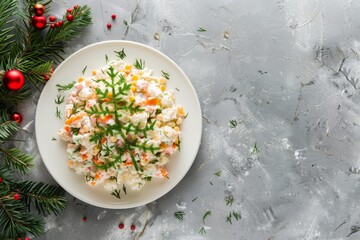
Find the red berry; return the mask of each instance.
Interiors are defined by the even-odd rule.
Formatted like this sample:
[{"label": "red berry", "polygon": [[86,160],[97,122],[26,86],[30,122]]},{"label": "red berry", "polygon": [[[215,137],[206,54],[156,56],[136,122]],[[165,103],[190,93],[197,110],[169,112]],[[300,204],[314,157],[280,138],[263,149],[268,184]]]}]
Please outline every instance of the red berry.
[{"label": "red berry", "polygon": [[60,27],[60,25],[61,27],[60,22],[56,22],[55,25],[55,27]]},{"label": "red berry", "polygon": [[109,29],[113,26],[109,23],[107,25],[108,30]]},{"label": "red berry", "polygon": [[70,9],[69,7],[67,10],[68,13],[71,13],[72,11],[71,7]]},{"label": "red berry", "polygon": [[116,14],[112,14],[111,17],[114,21],[116,18]]},{"label": "red berry", "polygon": [[67,17],[68,22],[69,21],[73,21],[74,17],[72,14],[68,14]]},{"label": "red berry", "polygon": [[48,75],[43,75],[43,79],[46,81],[48,81],[50,78],[50,76]]},{"label": "red berry", "polygon": [[15,122],[21,123],[22,121],[22,115],[20,113],[16,112],[15,111],[11,117],[12,122],[13,121],[17,121]]},{"label": "red berry", "polygon": [[123,229],[124,228],[124,224],[122,223],[119,224],[119,229]]},{"label": "red berry", "polygon": [[27,237],[23,240],[29,240],[31,239]]},{"label": "red berry", "polygon": [[87,217],[84,216],[82,220],[84,221],[82,222],[86,222],[87,221]]},{"label": "red berry", "polygon": [[74,9],[76,9],[80,6],[76,5],[75,4]]},{"label": "red berry", "polygon": [[55,24],[50,24],[50,28],[53,29],[55,26]]},{"label": "red berry", "polygon": [[63,21],[60,21],[58,22],[61,27],[63,25]]},{"label": "red berry", "polygon": [[131,226],[131,230],[134,231],[136,229],[135,225],[132,224]]},{"label": "red berry", "polygon": [[4,179],[0,178],[0,184],[4,181],[2,180]]},{"label": "red berry", "polygon": [[56,19],[56,17],[54,16],[49,16],[49,20],[50,22],[54,22]]},{"label": "red berry", "polygon": [[15,195],[14,193],[13,199],[17,201],[18,200],[20,199],[20,196],[17,192]]}]

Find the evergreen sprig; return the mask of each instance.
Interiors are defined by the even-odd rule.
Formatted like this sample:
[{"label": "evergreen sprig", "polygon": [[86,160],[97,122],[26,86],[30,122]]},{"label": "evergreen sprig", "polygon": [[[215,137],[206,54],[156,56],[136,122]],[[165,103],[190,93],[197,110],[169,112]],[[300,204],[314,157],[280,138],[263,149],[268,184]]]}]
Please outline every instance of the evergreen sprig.
[{"label": "evergreen sprig", "polygon": [[[59,187],[31,181],[16,181],[13,176],[16,170],[22,174],[29,174],[31,168],[34,164],[32,156],[13,146],[11,137],[19,130],[19,124],[9,118],[17,104],[31,97],[31,84],[37,87],[44,82],[44,75],[51,76],[53,64],[62,60],[61,54],[64,50],[64,43],[79,35],[84,28],[91,23],[90,10],[88,6],[83,6],[72,10],[73,22],[66,21],[66,13],[62,18],[64,25],[50,30],[48,26],[42,30],[36,29],[32,23],[33,8],[35,3],[42,3],[49,11],[51,0],[1,0],[0,9],[0,82],[6,71],[10,69],[16,69],[22,72],[26,81],[23,87],[17,91],[9,91],[0,83],[0,175],[1,180],[0,185],[0,239],[11,239],[24,238],[29,234],[37,236],[45,232],[44,222],[41,217],[32,213],[31,209],[36,208],[40,214],[46,215],[51,214],[58,214],[66,207],[66,201],[63,189]],[[19,194],[20,200],[14,200],[14,194]],[[60,98],[56,101],[60,103],[64,99]]]}]

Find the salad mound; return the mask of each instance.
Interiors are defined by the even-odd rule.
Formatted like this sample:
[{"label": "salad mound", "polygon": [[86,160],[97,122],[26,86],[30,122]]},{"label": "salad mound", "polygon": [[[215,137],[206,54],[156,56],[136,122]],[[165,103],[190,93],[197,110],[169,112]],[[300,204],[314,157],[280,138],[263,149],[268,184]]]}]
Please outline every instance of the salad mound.
[{"label": "salad mound", "polygon": [[109,191],[115,191],[125,184],[135,191],[141,189],[145,183],[153,178],[168,178],[168,172],[165,167],[169,160],[171,155],[180,149],[180,141],[181,137],[180,126],[185,116],[183,107],[175,104],[174,91],[165,89],[168,76],[162,77],[153,76],[153,70],[144,67],[142,61],[132,64],[128,64],[121,60],[115,60],[100,69],[92,71],[92,76],[79,78],[77,82],[73,84],[73,89],[66,101],[65,114],[65,123],[58,133],[61,138],[67,142],[68,166],[75,170],[76,174],[82,175],[87,183],[91,186],[102,184]]}]

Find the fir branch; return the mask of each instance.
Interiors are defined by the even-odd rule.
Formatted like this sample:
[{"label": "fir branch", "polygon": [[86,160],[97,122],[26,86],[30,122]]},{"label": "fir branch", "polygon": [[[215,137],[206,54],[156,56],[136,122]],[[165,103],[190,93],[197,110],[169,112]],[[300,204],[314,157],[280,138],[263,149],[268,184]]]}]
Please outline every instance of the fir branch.
[{"label": "fir branch", "polygon": [[[44,221],[37,218],[27,211],[24,205],[21,201],[15,201],[11,198],[0,198],[0,233],[4,236],[14,239],[20,236],[24,236],[27,232],[36,236],[45,233],[44,225]],[[0,192],[1,196],[4,192]]]},{"label": "fir branch", "polygon": [[6,108],[8,109],[15,106],[17,104],[27,99],[31,96],[31,91],[28,85],[26,83],[20,90],[16,91],[11,91],[7,90],[4,86],[0,85],[0,107],[2,108]]},{"label": "fir branch", "polygon": [[0,35],[0,56],[3,56],[8,54],[11,49],[11,44],[15,43],[15,34],[13,33],[15,28],[13,24],[14,20],[15,19],[11,18],[13,16],[17,9],[17,0],[2,0],[0,6],[0,30],[1,28]]},{"label": "fir branch", "polygon": [[18,123],[15,121],[10,121],[9,116],[6,110],[7,109],[0,109],[0,143],[2,143],[5,141],[13,134],[18,130]]},{"label": "fir branch", "polygon": [[66,198],[64,197],[65,191],[60,187],[50,185],[40,182],[38,183],[30,181],[23,181],[25,182],[13,183],[12,189],[13,189],[23,197],[23,200],[27,207],[29,211],[32,204],[34,204],[39,213],[45,215],[53,214],[58,215],[66,206]]},{"label": "fir branch", "polygon": [[5,162],[7,166],[19,171],[24,174],[28,174],[30,168],[34,166],[33,158],[31,155],[23,153],[19,149],[15,148],[9,149],[4,148],[0,148],[0,154],[2,154],[4,158]]}]

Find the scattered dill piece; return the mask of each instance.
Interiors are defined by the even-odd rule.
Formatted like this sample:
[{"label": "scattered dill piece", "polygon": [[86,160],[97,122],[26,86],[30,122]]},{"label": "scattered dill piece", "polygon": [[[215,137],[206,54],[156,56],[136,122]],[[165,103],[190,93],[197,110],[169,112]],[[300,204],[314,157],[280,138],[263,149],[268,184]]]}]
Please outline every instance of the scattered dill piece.
[{"label": "scattered dill piece", "polygon": [[60,85],[62,84],[57,84],[56,87],[57,87],[59,92],[64,91],[70,90],[74,86],[76,82],[74,81],[68,84]]},{"label": "scattered dill piece", "polygon": [[184,117],[185,120],[188,116],[190,114],[188,113],[187,113]]},{"label": "scattered dill piece", "polygon": [[151,176],[147,176],[143,178],[147,181],[151,181],[152,179],[152,177]]},{"label": "scattered dill piece", "polygon": [[124,19],[123,22],[124,25],[127,26],[128,26],[128,24],[127,20]]},{"label": "scattered dill piece", "polygon": [[232,224],[232,215],[231,211],[227,217],[226,215],[226,222],[230,222],[228,223]]},{"label": "scattered dill piece", "polygon": [[221,171],[218,171],[214,173],[214,175],[220,177],[221,175]]},{"label": "scattered dill piece", "polygon": [[260,153],[260,151],[257,145],[257,142],[255,142],[253,149],[252,147],[251,155],[255,155]]},{"label": "scattered dill piece", "polygon": [[72,133],[76,135],[78,135],[80,130],[80,128],[70,127],[72,128],[70,128]]},{"label": "scattered dill piece", "polygon": [[51,140],[53,141],[55,141],[58,140],[54,137],[53,136]]},{"label": "scattered dill piece", "polygon": [[192,201],[193,202],[197,200],[198,198],[199,197],[195,197]]},{"label": "scattered dill piece", "polygon": [[72,152],[75,153],[82,151],[81,150],[81,145],[80,145]]},{"label": "scattered dill piece", "polygon": [[111,196],[112,195],[118,198],[119,199],[121,199],[120,192],[120,190],[115,189],[115,190],[111,192]]},{"label": "scattered dill piece", "polygon": [[203,222],[205,222],[206,217],[210,216],[211,215],[211,211],[209,211],[211,210],[207,211],[204,215],[202,219],[203,219]]},{"label": "scattered dill piece", "polygon": [[206,231],[204,227],[201,227],[199,231],[200,234],[202,235],[206,233]]},{"label": "scattered dill piece", "polygon": [[241,220],[241,214],[240,216],[237,212],[233,211],[233,214],[234,218],[238,221],[240,218]]},{"label": "scattered dill piece", "polygon": [[230,120],[230,128],[234,128],[237,127],[237,123],[238,124],[236,119],[232,119],[234,120]]},{"label": "scattered dill piece", "polygon": [[86,71],[87,67],[86,65],[82,71],[82,75],[84,75]]},{"label": "scattered dill piece", "polygon": [[161,69],[162,75],[162,76],[168,80],[169,80],[170,76],[170,74],[162,70]]},{"label": "scattered dill piece", "polygon": [[135,68],[142,70],[145,68],[145,61],[144,61],[141,59],[137,60],[139,59],[135,59],[135,63],[133,64]]},{"label": "scattered dill piece", "polygon": [[55,102],[55,103],[59,105],[63,103],[65,99],[65,96],[59,95],[56,96],[58,97],[54,100]]},{"label": "scattered dill piece", "polygon": [[209,183],[212,185],[214,184],[210,181]]},{"label": "scattered dill piece", "polygon": [[105,60],[107,64],[109,60],[108,58],[108,55],[105,54]]},{"label": "scattered dill piece", "polygon": [[232,206],[234,200],[233,196],[227,196],[225,199],[226,205],[228,206]]},{"label": "scattered dill piece", "polygon": [[183,215],[184,217],[185,213],[184,211],[178,211],[174,213],[174,215],[177,219],[182,220],[183,220]]},{"label": "scattered dill piece", "polygon": [[125,194],[127,194],[126,187],[124,183],[122,189],[123,190]]},{"label": "scattered dill piece", "polygon": [[206,32],[206,29],[205,29],[201,27],[199,27],[197,31],[200,32]]},{"label": "scattered dill piece", "polygon": [[178,91],[181,91],[177,88],[174,88]]},{"label": "scattered dill piece", "polygon": [[60,119],[63,119],[61,117],[61,113],[57,105],[56,110],[55,116]]},{"label": "scattered dill piece", "polygon": [[116,53],[117,57],[121,58],[119,59],[124,59],[126,57],[126,53],[124,52],[124,48],[120,51],[113,51]]}]

